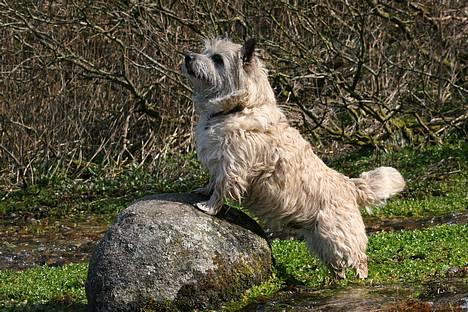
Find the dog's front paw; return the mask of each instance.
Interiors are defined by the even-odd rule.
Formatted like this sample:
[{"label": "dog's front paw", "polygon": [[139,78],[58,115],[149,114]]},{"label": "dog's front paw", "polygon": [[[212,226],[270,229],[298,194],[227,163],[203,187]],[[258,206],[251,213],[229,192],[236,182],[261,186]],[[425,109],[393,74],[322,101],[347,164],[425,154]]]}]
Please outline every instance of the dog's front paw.
[{"label": "dog's front paw", "polygon": [[205,201],[203,202],[201,202],[195,203],[195,207],[204,212],[210,215],[215,215],[218,213],[218,209],[213,208],[215,207],[211,207],[207,204],[209,203]]}]

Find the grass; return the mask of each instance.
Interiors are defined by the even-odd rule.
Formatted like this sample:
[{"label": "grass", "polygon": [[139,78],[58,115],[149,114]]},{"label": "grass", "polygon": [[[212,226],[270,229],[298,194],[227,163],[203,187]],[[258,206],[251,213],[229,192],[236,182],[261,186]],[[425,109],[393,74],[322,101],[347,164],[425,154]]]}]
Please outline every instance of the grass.
[{"label": "grass", "polygon": [[[414,231],[382,232],[371,235],[369,239],[369,278],[364,281],[357,280],[348,272],[348,280],[335,282],[321,264],[307,253],[303,241],[272,241],[272,249],[276,262],[273,275],[268,281],[247,291],[241,300],[227,304],[224,309],[232,312],[250,302],[273,295],[287,283],[302,284],[309,289],[347,287],[354,284],[379,285],[390,283],[423,283],[435,279],[443,279],[452,267],[466,268],[468,264],[468,225],[442,225]],[[207,178],[192,154],[178,161],[169,160],[164,164],[166,172],[163,176],[132,167],[110,174],[103,168],[97,168],[75,176],[56,176],[42,179],[35,184],[12,192],[3,191],[0,195],[3,199],[0,203],[0,216],[7,222],[14,222],[23,215],[32,214],[37,219],[62,218],[71,214],[96,214],[113,216],[136,198],[152,193],[187,191],[206,182]],[[468,204],[467,188],[468,174],[468,144],[462,142],[440,146],[430,146],[421,150],[406,148],[391,154],[363,152],[353,153],[327,161],[330,165],[351,176],[357,176],[360,172],[384,165],[397,167],[407,180],[408,186],[402,195],[381,207],[374,209],[373,215],[379,218],[388,216],[411,217],[442,215],[450,212],[467,210]],[[68,264],[60,268],[42,267],[20,271],[0,270],[0,308],[13,311],[19,307],[24,311],[86,311],[84,286],[88,264]]]},{"label": "grass", "polygon": [[[392,283],[422,283],[430,280],[444,277],[450,268],[467,266],[468,260],[468,225],[442,225],[421,230],[386,233],[379,233],[370,236],[368,253],[369,257],[369,278],[363,281],[355,279],[349,271],[348,279],[337,282],[331,278],[323,266],[307,252],[303,242],[275,240],[272,244],[272,251],[276,261],[275,272],[268,282],[248,290],[242,300],[228,304],[224,309],[230,312],[260,297],[273,295],[286,283],[300,283],[311,289],[345,287],[351,284],[380,285]],[[29,308],[35,311],[60,305],[68,307],[70,311],[79,311],[85,303],[84,284],[86,278],[87,264],[72,264],[57,268],[41,267],[22,271],[0,270],[0,277],[2,284],[0,291],[0,307],[12,310],[21,307],[25,309]]]},{"label": "grass", "polygon": [[[402,231],[387,233],[382,232],[370,236],[368,249],[369,263],[369,276],[365,283],[378,284],[396,282],[409,282],[422,281],[437,274],[442,276],[449,267],[466,265],[468,261],[467,247],[468,243],[468,225],[442,225],[421,230],[411,231]],[[273,250],[277,264],[283,271],[283,276],[287,276],[303,283],[310,288],[317,288],[336,283],[331,279],[323,266],[314,258],[309,255],[303,242],[293,241],[274,241]],[[352,274],[347,274],[348,279],[340,281],[341,285],[357,281]]]},{"label": "grass", "polygon": [[353,152],[329,161],[329,165],[349,176],[357,176],[362,172],[381,166],[391,166],[397,168],[403,175],[407,183],[406,189],[398,196],[382,207],[373,208],[373,215],[380,216],[401,216],[405,217],[416,216],[430,216],[441,215],[451,212],[465,210],[468,206],[468,144],[464,142],[456,142],[450,144],[429,146],[420,149],[407,147],[397,152],[390,153],[363,151]]},{"label": "grass", "polygon": [[18,188],[13,191],[7,191],[6,187],[0,187],[0,216],[7,218],[12,215],[16,216],[25,214],[32,215],[37,219],[49,217],[54,218],[59,218],[83,212],[97,214],[114,214],[120,211],[137,198],[150,194],[165,192],[185,192],[204,184],[207,179],[206,173],[201,169],[199,164],[196,160],[195,154],[191,153],[178,159],[174,158],[163,159],[160,164],[162,170],[152,173],[146,169],[130,166],[115,169],[90,165],[84,169],[73,172],[57,172],[52,176],[45,175],[33,184]]},{"label": "grass", "polygon": [[86,302],[84,288],[84,284],[87,272],[87,264],[72,264],[61,267],[49,267],[45,266],[21,271],[5,270],[0,270],[0,280],[2,281],[0,289],[0,308],[2,309],[14,311],[21,308],[21,311],[62,311],[81,311],[86,311]]},{"label": "grass", "polygon": [[369,274],[369,282],[417,282],[424,281],[437,277],[443,277],[451,267],[465,267],[468,263],[468,227],[465,223],[461,225],[443,225],[422,230],[410,231],[403,231],[392,233],[381,233],[371,236],[368,252],[370,256]]},{"label": "grass", "polygon": [[[444,196],[432,196],[420,199],[409,198],[407,199],[397,199],[391,201],[381,208],[379,207],[372,209],[372,215],[380,217],[390,216],[411,217],[434,216],[444,215],[451,212],[460,211],[465,210],[468,205],[468,197],[457,194],[452,194],[450,193]],[[363,211],[363,215],[367,215],[367,211]]]},{"label": "grass", "polygon": [[[444,178],[454,177],[458,180],[463,177],[466,177],[466,172],[462,172],[467,168],[467,161],[468,145],[464,142],[456,142],[443,145],[431,145],[421,148],[406,147],[398,151],[390,153],[386,153],[382,151],[355,151],[333,159],[329,164],[339,167],[344,174],[357,175],[361,172],[382,165],[389,166],[393,166],[399,169],[402,173],[410,182],[410,193],[414,194],[427,195],[434,191],[438,194],[440,185],[445,185],[446,191],[454,189],[452,182],[460,182],[447,180],[445,183]],[[448,185],[452,185],[452,187],[446,187]]]},{"label": "grass", "polygon": [[309,255],[303,242],[277,240],[273,242],[272,249],[276,262],[275,272],[269,281],[246,292],[241,300],[230,303],[224,307],[224,311],[234,311],[259,298],[272,296],[286,284],[291,283],[302,284],[310,290],[343,288],[355,284],[374,286],[401,283],[405,285],[415,283],[419,284],[443,278],[451,268],[462,268],[468,266],[468,225],[442,225],[426,229],[413,231],[401,231],[389,233],[378,233],[370,236],[368,252],[369,262],[369,277],[365,280],[356,279],[350,270],[347,273],[347,279],[338,281],[332,279],[321,263]]}]

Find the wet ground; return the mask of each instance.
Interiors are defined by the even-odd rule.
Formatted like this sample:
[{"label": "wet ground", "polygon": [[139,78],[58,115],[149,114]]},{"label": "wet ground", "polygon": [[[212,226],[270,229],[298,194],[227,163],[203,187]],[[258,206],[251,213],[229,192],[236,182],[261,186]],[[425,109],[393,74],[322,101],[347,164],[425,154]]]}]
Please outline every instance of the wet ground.
[{"label": "wet ground", "polygon": [[[318,291],[289,287],[275,294],[273,298],[269,298],[250,304],[241,310],[245,312],[260,312],[293,311],[297,312],[318,311],[336,312],[341,311],[383,311],[387,312],[400,311],[468,311],[468,292],[465,278],[453,278],[439,282],[435,282],[425,285],[410,285],[404,286],[400,285],[380,286],[365,286],[357,285],[343,289],[333,290],[329,289]],[[417,291],[420,295],[414,296]],[[461,273],[466,275],[466,271]]]},{"label": "wet ground", "polygon": [[58,266],[74,262],[83,262],[88,260],[89,256],[98,240],[102,237],[107,229],[109,222],[109,216],[96,216],[76,217],[77,216],[67,219],[60,219],[60,221],[54,221],[47,219],[36,220],[32,219],[17,220],[8,222],[3,221],[0,224],[0,269],[23,269],[41,265]]},{"label": "wet ground", "polygon": [[440,216],[431,217],[413,218],[383,218],[369,217],[365,218],[366,230],[369,233],[384,231],[386,232],[398,230],[414,230],[433,226],[441,224],[468,224],[468,210],[460,212],[455,212]]},{"label": "wet ground", "polygon": [[[241,311],[328,311],[332,312],[341,311],[468,311],[468,267],[449,269],[446,277],[442,282],[432,281],[424,285],[366,286],[356,285],[342,289],[327,289],[319,291],[312,291],[300,286],[289,285],[273,296],[248,305]],[[112,216],[106,215],[98,216],[76,216],[55,221],[47,219],[36,220],[32,218],[16,218],[12,220],[0,220],[0,269],[23,269],[40,265],[59,266],[67,263],[88,261],[89,257],[97,242],[104,234],[112,220]],[[404,229],[412,230],[442,224],[466,224],[468,220],[468,210],[443,216],[427,218],[365,218],[368,233],[383,231],[392,231]],[[280,238],[284,239],[299,238],[292,232],[271,232],[267,233],[272,238]]]}]

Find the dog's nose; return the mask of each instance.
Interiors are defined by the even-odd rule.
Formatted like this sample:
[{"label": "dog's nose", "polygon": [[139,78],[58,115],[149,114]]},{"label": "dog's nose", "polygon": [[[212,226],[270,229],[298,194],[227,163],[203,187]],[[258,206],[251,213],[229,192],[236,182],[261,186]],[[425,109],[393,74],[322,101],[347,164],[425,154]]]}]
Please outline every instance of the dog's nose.
[{"label": "dog's nose", "polygon": [[191,64],[194,58],[193,53],[191,52],[187,52],[183,55],[185,55],[185,64],[187,65]]}]

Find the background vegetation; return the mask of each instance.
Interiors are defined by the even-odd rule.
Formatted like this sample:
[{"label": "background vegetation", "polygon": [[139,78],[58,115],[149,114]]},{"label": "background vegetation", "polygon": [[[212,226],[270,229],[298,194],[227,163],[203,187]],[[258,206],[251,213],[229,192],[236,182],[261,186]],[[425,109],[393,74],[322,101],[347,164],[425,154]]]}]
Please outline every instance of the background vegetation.
[{"label": "background vegetation", "polygon": [[42,177],[63,173],[76,177],[85,176],[97,165],[111,175],[125,164],[162,174],[161,160],[166,156],[178,155],[193,150],[191,133],[194,117],[189,88],[179,72],[182,51],[201,48],[202,39],[226,34],[238,42],[253,35],[258,38],[260,53],[270,71],[270,78],[280,104],[294,124],[323,152],[344,148],[345,144],[385,148],[408,145],[423,145],[429,142],[440,143],[454,136],[465,136],[468,115],[466,102],[467,14],[463,1],[382,1],[372,0],[350,1],[327,0],[315,1],[201,1],[197,0],[175,1],[29,1],[0,0],[0,160],[1,184],[4,192],[35,183]]}]

